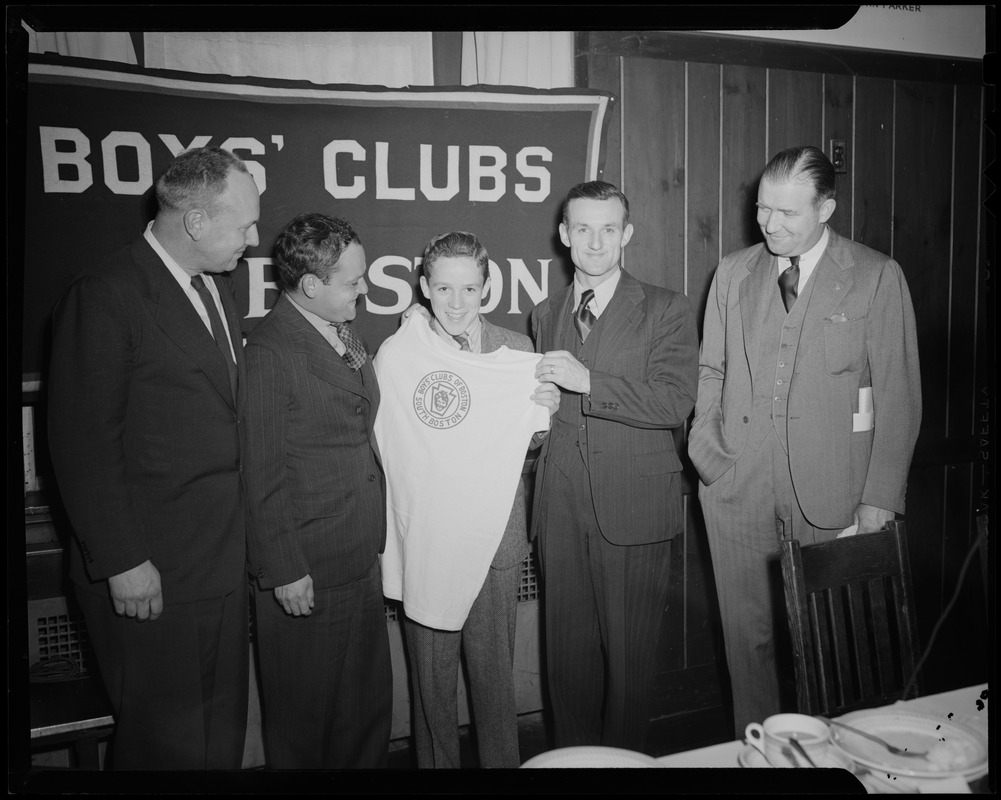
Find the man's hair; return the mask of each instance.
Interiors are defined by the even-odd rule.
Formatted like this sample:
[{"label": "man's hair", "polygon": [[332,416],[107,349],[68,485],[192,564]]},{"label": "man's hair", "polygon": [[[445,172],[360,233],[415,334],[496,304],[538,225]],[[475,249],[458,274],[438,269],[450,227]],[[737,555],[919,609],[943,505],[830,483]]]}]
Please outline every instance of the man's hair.
[{"label": "man's hair", "polygon": [[624,211],[623,226],[628,224],[630,215],[628,198],[613,184],[602,181],[591,181],[578,184],[570,189],[562,205],[562,220],[565,226],[569,224],[568,211],[571,200],[584,199],[603,200],[618,199],[622,204]]},{"label": "man's hair", "polygon": [[278,235],[274,248],[274,254],[279,287],[288,292],[298,288],[300,280],[307,274],[314,274],[324,283],[328,282],[332,273],[338,271],[337,263],[344,251],[353,242],[361,243],[358,235],[346,221],[318,213],[303,213],[291,220]]},{"label": "man's hair", "polygon": [[473,259],[480,270],[484,283],[489,277],[489,257],[486,249],[474,234],[461,231],[454,231],[435,236],[426,247],[424,251],[422,265],[423,274],[427,281],[431,281],[431,270],[438,259],[448,257],[468,257]]},{"label": "man's hair", "polygon": [[799,146],[784,150],[774,156],[767,164],[761,177],[775,183],[783,183],[793,181],[812,185],[815,192],[814,205],[818,206],[826,200],[835,197],[836,190],[834,166],[824,152],[815,146]]},{"label": "man's hair", "polygon": [[219,147],[206,147],[187,150],[176,157],[155,183],[156,198],[160,209],[184,212],[192,208],[202,208],[211,218],[220,210],[219,198],[228,189],[228,176],[232,171],[249,173],[245,163],[232,153]]}]

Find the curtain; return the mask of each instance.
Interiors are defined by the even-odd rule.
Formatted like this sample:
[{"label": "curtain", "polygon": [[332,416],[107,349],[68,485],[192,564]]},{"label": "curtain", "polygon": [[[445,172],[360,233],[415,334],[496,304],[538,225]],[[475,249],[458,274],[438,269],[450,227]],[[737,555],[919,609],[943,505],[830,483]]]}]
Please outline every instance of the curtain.
[{"label": "curtain", "polygon": [[36,32],[22,22],[23,26],[28,34],[29,53],[56,53],[61,55],[113,61],[136,65],[137,59],[130,34],[126,32],[92,32],[82,33]]},{"label": "curtain", "polygon": [[319,84],[341,83],[397,87],[434,84],[431,32],[218,32],[148,33],[144,35],[147,67],[189,71],[210,74],[306,80]]},{"label": "curtain", "polygon": [[463,85],[484,84],[522,86],[545,89],[573,87],[573,31],[547,32],[463,32],[461,79]]}]

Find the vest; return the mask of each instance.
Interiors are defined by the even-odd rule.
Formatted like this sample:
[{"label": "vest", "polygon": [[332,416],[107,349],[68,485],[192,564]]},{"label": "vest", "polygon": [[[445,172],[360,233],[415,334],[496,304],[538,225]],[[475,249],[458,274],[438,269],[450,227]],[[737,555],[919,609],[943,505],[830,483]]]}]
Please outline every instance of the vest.
[{"label": "vest", "polygon": [[[577,395],[574,402],[566,402],[572,396],[564,392],[560,407],[553,419],[550,448],[559,447],[576,447],[586,467],[588,463],[587,419],[583,412],[584,395]],[[560,323],[560,338],[565,350],[571,352],[584,367],[590,370],[593,366],[604,324],[607,314],[598,317],[586,341],[582,344],[573,321],[573,313],[564,316]],[[572,439],[572,443],[566,439]]]},{"label": "vest", "polygon": [[815,282],[811,276],[790,312],[786,312],[777,283],[770,297],[759,341],[759,347],[752,377],[752,410],[747,445],[756,451],[770,430],[774,430],[784,451],[788,454],[787,422],[788,397],[804,320]]}]

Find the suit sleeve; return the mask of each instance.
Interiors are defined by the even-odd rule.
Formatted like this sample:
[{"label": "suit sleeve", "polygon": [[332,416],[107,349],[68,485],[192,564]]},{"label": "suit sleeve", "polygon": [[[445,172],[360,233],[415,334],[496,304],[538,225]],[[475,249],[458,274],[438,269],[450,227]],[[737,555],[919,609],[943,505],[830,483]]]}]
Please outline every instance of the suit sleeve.
[{"label": "suit sleeve", "polygon": [[244,397],[245,441],[244,469],[249,504],[248,553],[251,569],[259,579],[262,574],[261,586],[265,589],[289,584],[305,576],[310,570],[294,527],[293,505],[287,483],[286,468],[288,461],[288,431],[292,383],[279,354],[266,345],[250,342],[245,349],[247,366]]},{"label": "suit sleeve", "polygon": [[862,495],[862,503],[897,512],[903,513],[907,475],[920,427],[922,411],[921,387],[915,315],[907,285],[899,265],[891,260],[884,266],[867,319],[867,354],[871,371],[875,422],[870,460]]},{"label": "suit sleeve", "polygon": [[686,421],[694,406],[698,375],[698,341],[696,327],[687,297],[673,292],[668,300],[647,311],[658,315],[652,322],[652,335],[644,369],[633,372],[623,352],[622,373],[618,374],[591,370],[591,392],[584,405],[584,414],[640,428],[661,429],[678,427]]},{"label": "suit sleeve", "polygon": [[107,281],[91,276],[74,283],[55,309],[48,400],[49,447],[60,495],[83,551],[91,579],[98,580],[121,574],[151,557],[139,510],[141,506],[128,481],[125,453],[125,424],[136,353],[140,336],[138,324],[122,296]]},{"label": "suit sleeve", "polygon": [[722,407],[722,398],[726,359],[725,349],[729,285],[723,261],[712,278],[705,311],[702,342],[699,356],[697,401],[688,444],[689,455],[704,484],[710,484],[726,471],[733,460],[733,455],[726,452],[724,446]]}]

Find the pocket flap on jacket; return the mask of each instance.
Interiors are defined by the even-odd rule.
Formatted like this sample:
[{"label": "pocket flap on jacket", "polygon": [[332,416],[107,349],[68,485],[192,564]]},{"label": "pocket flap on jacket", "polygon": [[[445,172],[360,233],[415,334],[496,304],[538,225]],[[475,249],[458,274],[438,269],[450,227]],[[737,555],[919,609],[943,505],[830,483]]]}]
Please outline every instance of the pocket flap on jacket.
[{"label": "pocket flap on jacket", "polygon": [[667,450],[658,452],[643,454],[634,456],[634,462],[636,469],[640,475],[647,476],[665,474],[682,470],[682,465],[678,456],[674,450]]}]

